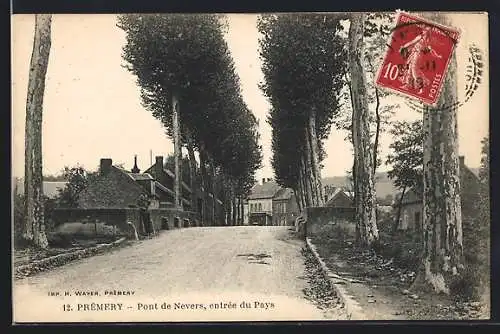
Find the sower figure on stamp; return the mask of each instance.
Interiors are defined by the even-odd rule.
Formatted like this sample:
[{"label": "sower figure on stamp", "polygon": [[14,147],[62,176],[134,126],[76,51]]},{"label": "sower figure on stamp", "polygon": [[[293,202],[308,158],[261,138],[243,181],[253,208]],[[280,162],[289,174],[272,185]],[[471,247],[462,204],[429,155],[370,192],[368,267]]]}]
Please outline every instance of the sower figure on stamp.
[{"label": "sower figure on stamp", "polygon": [[430,81],[424,74],[419,63],[422,54],[428,54],[428,53],[437,58],[443,58],[431,47],[431,27],[427,26],[424,26],[422,32],[412,40],[402,45],[399,51],[406,60],[405,73],[402,77],[403,87],[407,89],[417,89],[420,95],[422,93],[425,86],[429,85]]}]

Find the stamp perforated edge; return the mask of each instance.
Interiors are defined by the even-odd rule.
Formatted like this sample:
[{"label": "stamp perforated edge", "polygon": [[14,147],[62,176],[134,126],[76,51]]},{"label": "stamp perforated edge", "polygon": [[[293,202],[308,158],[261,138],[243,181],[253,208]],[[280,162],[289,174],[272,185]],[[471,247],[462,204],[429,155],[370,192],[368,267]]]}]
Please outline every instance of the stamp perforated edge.
[{"label": "stamp perforated edge", "polygon": [[380,88],[395,94],[403,98],[410,99],[421,103],[428,107],[436,107],[444,85],[450,62],[452,59],[452,54],[456,51],[456,47],[460,41],[463,31],[461,28],[453,26],[453,27],[434,22],[430,20],[404,10],[398,9],[395,12],[395,24],[387,39],[386,46],[390,45],[393,36],[398,27],[398,22],[401,15],[406,15],[423,22],[443,29],[449,31],[451,30],[457,33],[457,37],[451,51],[451,55],[444,67],[443,74],[442,83],[436,93],[436,98],[434,102],[425,99],[421,97],[410,94],[407,92],[396,89],[392,87],[383,85],[378,83],[379,78],[381,74],[387,55],[387,48],[381,60],[377,74],[374,78],[374,83],[375,87]]}]

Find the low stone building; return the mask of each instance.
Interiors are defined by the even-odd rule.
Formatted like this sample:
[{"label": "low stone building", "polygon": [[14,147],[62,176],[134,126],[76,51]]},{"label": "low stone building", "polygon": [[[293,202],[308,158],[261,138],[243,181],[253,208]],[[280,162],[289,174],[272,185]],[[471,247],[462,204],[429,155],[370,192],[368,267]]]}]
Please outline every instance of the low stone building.
[{"label": "low stone building", "polygon": [[[460,187],[461,199],[462,217],[467,218],[474,217],[477,215],[476,206],[479,200],[480,181],[478,175],[471,169],[466,166],[464,157],[460,155]],[[401,212],[398,227],[401,230],[410,230],[421,231],[423,215],[423,207],[422,196],[413,189],[406,191],[401,202]],[[397,212],[401,194],[397,194],[393,205],[394,207],[394,211]]]},{"label": "low stone building", "polygon": [[249,223],[251,225],[273,225],[272,215],[273,217],[273,198],[280,187],[279,185],[270,179],[263,179],[262,184],[257,184],[252,188],[251,193],[248,197]]},{"label": "low stone building", "polygon": [[296,198],[292,189],[288,188],[284,188],[279,185],[270,178],[263,178],[261,183],[255,185],[252,189],[250,194],[243,204],[244,211],[243,218],[245,225],[267,225],[282,226],[293,225],[296,218],[300,215]]},{"label": "low stone building", "polygon": [[139,207],[147,209],[160,208],[160,202],[164,202],[168,200],[171,191],[157,181],[149,173],[141,173],[136,164],[131,172],[125,170],[112,164],[112,159],[101,159],[98,176],[90,182],[86,188],[80,193],[78,201],[78,207],[83,208],[116,208]]},{"label": "low stone building", "polygon": [[147,173],[140,173],[136,162],[130,172],[112,164],[112,159],[105,158],[100,161],[99,172],[79,195],[77,208],[55,208],[52,218],[56,226],[66,224],[84,224],[91,223],[96,226],[96,234],[98,225],[113,226],[115,233],[130,235],[155,233],[161,229],[189,226],[194,220],[192,213],[168,207],[160,207],[160,203],[167,203],[171,196],[171,191]]}]

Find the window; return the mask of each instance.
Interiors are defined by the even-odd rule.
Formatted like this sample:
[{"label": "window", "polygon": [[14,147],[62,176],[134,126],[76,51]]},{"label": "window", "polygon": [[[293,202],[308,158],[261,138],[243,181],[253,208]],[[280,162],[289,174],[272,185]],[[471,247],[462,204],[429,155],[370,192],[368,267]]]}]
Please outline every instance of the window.
[{"label": "window", "polygon": [[258,210],[261,211],[262,211],[262,203],[258,203]]}]

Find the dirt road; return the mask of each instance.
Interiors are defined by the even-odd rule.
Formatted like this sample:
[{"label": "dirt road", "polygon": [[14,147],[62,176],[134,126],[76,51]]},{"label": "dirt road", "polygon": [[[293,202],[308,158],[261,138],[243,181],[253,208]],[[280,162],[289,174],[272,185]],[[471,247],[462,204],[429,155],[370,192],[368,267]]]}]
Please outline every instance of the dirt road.
[{"label": "dirt road", "polygon": [[105,254],[81,260],[32,277],[16,281],[14,287],[14,318],[19,321],[193,321],[320,320],[329,317],[304,298],[303,290],[308,284],[304,277],[304,259],[300,251],[303,245],[301,241],[293,238],[287,227],[267,227],[241,226],[237,227],[203,227],[164,231],[156,238],[140,241],[133,245]]}]

